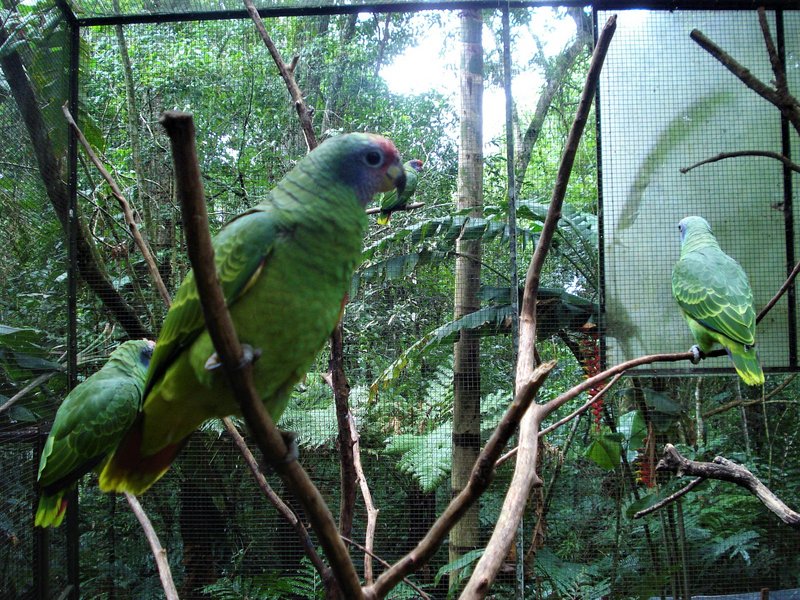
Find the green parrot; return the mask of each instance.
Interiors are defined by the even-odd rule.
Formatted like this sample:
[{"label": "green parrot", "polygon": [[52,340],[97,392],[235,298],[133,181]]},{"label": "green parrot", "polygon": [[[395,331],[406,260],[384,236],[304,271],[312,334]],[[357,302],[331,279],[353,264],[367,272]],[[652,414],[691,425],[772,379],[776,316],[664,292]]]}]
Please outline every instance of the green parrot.
[{"label": "green parrot", "polygon": [[700,351],[707,354],[716,343],[725,348],[742,380],[749,385],[760,385],[764,383],[764,375],[755,350],[756,317],[752,290],[746,274],[737,262],[722,251],[706,220],[697,216],[690,216],[680,220],[681,250],[680,257],[673,270],[672,281],[673,294],[678,303],[698,345],[691,348],[696,362],[700,359]]},{"label": "green parrot", "polygon": [[81,477],[99,465],[115,447],[135,419],[141,400],[148,368],[155,343],[149,340],[136,340],[123,343],[111,354],[109,360],[102,368],[73,389],[60,405],[42,453],[38,474],[38,482],[41,493],[34,524],[41,527],[59,526],[64,518],[66,503],[64,497]]},{"label": "green parrot", "polygon": [[391,213],[406,206],[416,190],[418,182],[418,173],[422,171],[423,165],[423,161],[415,159],[406,162],[403,166],[405,172],[406,180],[405,188],[402,192],[396,191],[392,191],[384,195],[381,204],[381,210],[377,218],[377,223],[381,225],[388,225]]},{"label": "green parrot", "polygon": [[[253,359],[254,383],[272,419],[277,422],[286,405],[295,384],[305,375],[319,350],[332,333],[342,313],[352,274],[360,259],[368,221],[365,208],[376,193],[404,187],[405,177],[397,150],[391,141],[373,134],[353,133],[331,138],[304,157],[259,204],[230,221],[213,239],[217,275],[240,340]],[[99,476],[101,490],[141,494],[165,473],[190,434],[207,419],[240,414],[238,402],[233,398],[205,325],[192,271],[185,278],[163,323],[146,383],[142,411]]]}]

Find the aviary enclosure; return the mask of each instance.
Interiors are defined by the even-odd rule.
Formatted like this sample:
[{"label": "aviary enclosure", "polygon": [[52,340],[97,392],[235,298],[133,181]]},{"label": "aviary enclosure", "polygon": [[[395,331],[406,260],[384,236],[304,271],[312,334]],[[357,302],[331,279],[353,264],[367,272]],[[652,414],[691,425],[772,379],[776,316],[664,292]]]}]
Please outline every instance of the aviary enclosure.
[{"label": "aviary enclosure", "polygon": [[[800,115],[800,16],[792,2],[655,2],[438,2],[278,1],[274,2],[6,0],[0,15],[0,448],[0,597],[5,598],[479,598],[792,598],[800,596],[798,401],[797,297],[793,280],[800,248],[796,233]],[[240,418],[208,421],[196,432],[166,475],[139,499],[163,550],[154,552],[126,497],[100,493],[94,472],[80,479],[60,528],[34,527],[39,459],[56,411],[70,389],[100,368],[122,340],[157,337],[167,304],[190,268],[181,202],[185,199],[160,116],[170,109],[191,112],[211,233],[259,201],[317,141],[355,130],[392,138],[404,159],[424,161],[411,203],[379,226],[371,206],[362,262],[354,273],[341,327],[297,386],[278,426],[296,435],[298,462],[261,454],[252,431],[276,433]],[[744,386],[721,352],[691,364],[692,336],[672,295],[671,276],[682,246],[676,223],[689,214],[707,218],[722,248],[748,272],[758,314],[757,351],[767,377],[764,386]],[[300,464],[334,515],[320,515],[296,482]],[[255,477],[233,439],[237,430],[254,454]]]}]

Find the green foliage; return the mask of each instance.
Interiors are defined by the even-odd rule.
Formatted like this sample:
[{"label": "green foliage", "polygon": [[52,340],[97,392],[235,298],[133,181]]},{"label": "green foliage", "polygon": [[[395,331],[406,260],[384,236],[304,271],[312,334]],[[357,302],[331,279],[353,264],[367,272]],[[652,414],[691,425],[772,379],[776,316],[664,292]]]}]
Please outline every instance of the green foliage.
[{"label": "green foliage", "polygon": [[548,582],[551,591],[559,597],[572,598],[597,598],[605,596],[611,591],[611,582],[606,578],[602,578],[603,565],[599,563],[589,564],[576,563],[564,560],[547,548],[543,548],[537,552],[536,569],[538,575]]},{"label": "green foliage", "polygon": [[456,573],[455,579],[451,581],[448,599],[461,588],[461,582],[466,582],[472,573],[475,565],[484,553],[484,549],[480,548],[467,552],[455,560],[447,563],[438,570],[434,583],[437,584],[445,576]]},{"label": "green foliage", "polygon": [[216,600],[239,600],[243,598],[254,600],[280,600],[289,596],[300,599],[313,600],[324,597],[324,590],[318,574],[307,559],[303,559],[301,570],[291,575],[278,572],[268,572],[261,575],[251,576],[238,575],[231,577],[222,578],[214,583],[204,587],[202,591]]}]

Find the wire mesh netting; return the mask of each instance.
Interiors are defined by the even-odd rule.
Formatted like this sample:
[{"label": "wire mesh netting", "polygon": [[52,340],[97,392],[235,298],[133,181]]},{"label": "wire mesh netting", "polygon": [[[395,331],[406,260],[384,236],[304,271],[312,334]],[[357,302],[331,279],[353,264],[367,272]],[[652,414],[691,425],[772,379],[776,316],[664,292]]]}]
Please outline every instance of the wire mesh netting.
[{"label": "wire mesh netting", "polygon": [[[392,213],[388,227],[371,220],[344,312],[342,357],[363,475],[352,506],[342,495],[340,426],[330,382],[328,345],[297,384],[278,425],[296,435],[302,464],[338,518],[343,504],[354,509],[351,539],[374,539],[373,553],[392,563],[414,547],[465,483],[478,453],[512,399],[517,306],[524,272],[542,228],[559,161],[588,66],[592,13],[574,8],[511,11],[512,64],[501,62],[502,32],[500,12],[326,15],[266,20],[268,28],[292,67],[320,139],[360,130],[390,136],[403,156],[424,161],[414,200],[424,207]],[[675,223],[688,209],[708,216],[723,246],[750,271],[758,304],[768,299],[786,275],[784,212],[769,206],[785,201],[781,167],[769,162],[719,162],[679,176],[675,169],[727,149],[733,139],[780,152],[780,120],[687,40],[691,27],[701,28],[769,82],[756,13],[646,12],[623,12],[601,84],[599,128],[585,132],[538,299],[538,355],[560,361],[539,399],[552,400],[608,363],[651,351],[685,350],[691,342],[668,290],[670,271],[678,253]],[[39,455],[68,388],[65,370],[69,323],[76,324],[78,382],[84,382],[126,338],[157,337],[167,311],[111,189],[81,149],[76,166],[76,310],[68,311],[67,244],[57,191],[68,197],[67,134],[60,108],[68,99],[68,30],[51,10],[23,5],[8,9],[0,43],[1,69],[0,221],[8,242],[0,250],[0,303],[0,523],[3,528],[1,598],[93,598],[159,598],[164,594],[146,539],[124,496],[102,494],[94,472],[80,480],[77,528],[34,528]],[[513,544],[493,589],[497,598],[596,598],[681,597],[797,588],[800,539],[750,494],[721,481],[706,482],[678,503],[640,520],[632,514],[685,483],[653,471],[659,452],[668,441],[703,461],[718,453],[745,464],[791,505],[798,489],[796,385],[775,375],[763,402],[740,394],[732,378],[632,378],[589,406],[601,385],[565,404],[548,423],[584,407],[584,415],[546,435],[538,462],[545,486],[534,490],[518,544]],[[88,141],[131,204],[136,225],[153,251],[160,275],[173,298],[189,268],[167,137],[157,122],[165,109],[193,112],[212,233],[262,200],[307,151],[291,100],[250,20],[228,20],[81,27],[75,114]],[[219,419],[202,424],[163,478],[140,497],[166,553],[181,598],[323,598],[324,586],[292,526],[271,507]],[[496,524],[515,465],[499,466],[493,486],[411,582],[435,599],[466,580]],[[792,365],[786,299],[758,330],[762,363],[776,371]],[[510,225],[502,68],[512,69],[516,225]],[[238,9],[239,6],[82,4],[78,16]],[[788,12],[769,24],[785,33],[788,79],[796,89],[799,16]],[[265,463],[266,480],[304,523],[309,516]],[[601,258],[609,337],[598,327]],[[369,562],[360,548],[350,547],[358,575],[366,579]],[[598,132],[602,139],[603,211],[598,210]],[[25,110],[42,115],[49,137],[36,136]],[[374,538],[370,534],[365,488],[378,512]],[[389,597],[425,597],[407,583]],[[24,66],[17,80],[8,58],[18,56]],[[32,106],[17,92],[27,80]],[[334,260],[336,246],[313,249]],[[598,214],[602,214],[603,248],[598,247]],[[260,324],[239,323],[241,336]],[[715,180],[703,169],[725,169]],[[48,147],[57,162],[42,162]],[[667,342],[662,330],[681,332]],[[746,220],[747,236],[733,225]]]},{"label": "wire mesh netting", "polygon": [[[615,363],[645,354],[685,350],[694,342],[672,300],[671,273],[681,247],[676,224],[687,215],[699,215],[709,221],[722,249],[739,261],[749,275],[758,310],[770,300],[793,266],[791,233],[793,218],[790,189],[785,191],[783,165],[776,159],[749,155],[733,157],[683,171],[697,163],[735,151],[782,153],[781,117],[779,110],[748,88],[688,36],[693,29],[702,32],[763,81],[770,81],[771,69],[758,22],[748,13],[673,12],[665,13],[630,12],[622,14],[615,45],[611,49],[600,92],[602,113],[605,298],[608,323],[608,362]],[[795,318],[784,298],[758,326],[759,355],[765,367],[796,368]],[[726,357],[706,361],[702,368],[727,367]]]}]

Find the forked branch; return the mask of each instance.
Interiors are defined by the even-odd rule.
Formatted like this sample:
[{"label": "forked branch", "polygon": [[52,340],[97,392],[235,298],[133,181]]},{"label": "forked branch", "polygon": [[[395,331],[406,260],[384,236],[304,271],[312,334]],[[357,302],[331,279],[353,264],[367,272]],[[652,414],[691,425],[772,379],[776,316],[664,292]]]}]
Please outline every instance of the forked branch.
[{"label": "forked branch", "polygon": [[[519,349],[516,373],[517,390],[527,380],[535,362],[536,322],[536,305],[541,273],[560,219],[562,207],[579,143],[589,115],[604,60],[616,27],[616,15],[612,15],[603,27],[594,50],[588,73],[560,163],[546,218],[527,272],[520,317]],[[541,485],[541,480],[536,471],[539,445],[538,434],[541,422],[556,406],[551,402],[543,405],[537,404],[530,409],[521,421],[519,434],[520,444],[513,477],[492,536],[467,585],[461,595],[462,599],[483,598],[487,593],[509,551],[533,485]]]},{"label": "forked branch", "polygon": [[711,462],[701,462],[688,459],[682,456],[672,444],[666,444],[663,456],[656,466],[656,471],[665,471],[674,473],[679,476],[687,475],[730,482],[746,489],[756,496],[767,508],[779,517],[782,522],[794,528],[800,529],[800,514],[791,509],[754,475],[745,466],[737,464],[719,455]]}]

